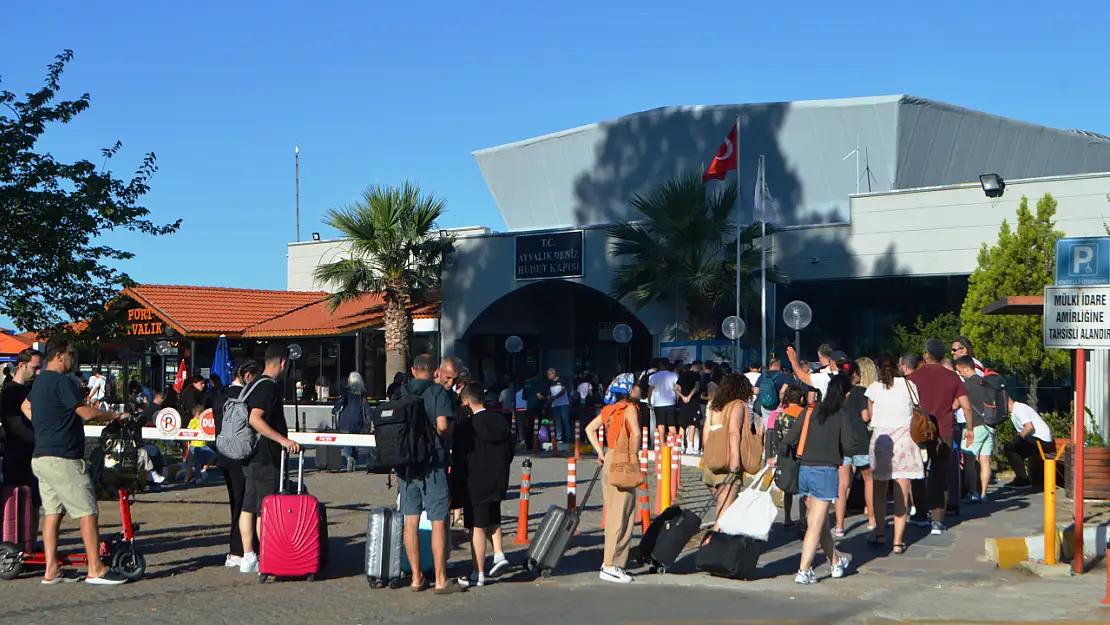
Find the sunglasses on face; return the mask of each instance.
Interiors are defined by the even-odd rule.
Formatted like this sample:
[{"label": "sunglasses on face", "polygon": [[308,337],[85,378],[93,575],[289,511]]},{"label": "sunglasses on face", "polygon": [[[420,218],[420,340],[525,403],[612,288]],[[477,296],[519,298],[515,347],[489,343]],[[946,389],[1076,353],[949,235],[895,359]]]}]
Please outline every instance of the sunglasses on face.
[{"label": "sunglasses on face", "polygon": [[960,351],[964,351],[964,349],[966,349],[961,346],[953,346],[950,350],[954,353]]}]

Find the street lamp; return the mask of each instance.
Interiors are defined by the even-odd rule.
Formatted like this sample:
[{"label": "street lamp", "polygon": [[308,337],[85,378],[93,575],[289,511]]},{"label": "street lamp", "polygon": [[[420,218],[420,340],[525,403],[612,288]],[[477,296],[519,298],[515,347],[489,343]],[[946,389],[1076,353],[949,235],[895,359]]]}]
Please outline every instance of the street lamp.
[{"label": "street lamp", "polygon": [[739,340],[743,335],[746,329],[746,323],[738,316],[734,315],[725,318],[722,324],[722,332],[726,337],[734,342],[734,348],[733,361],[734,371],[740,371],[740,366],[739,361],[740,353]]},{"label": "street lamp", "polygon": [[303,353],[301,346],[295,343],[288,346],[288,359],[292,362],[293,372],[293,391],[294,401],[295,423],[294,425],[295,431],[300,431],[300,426],[299,399],[297,390],[298,378],[296,361],[302,357]]},{"label": "street lamp", "polygon": [[800,331],[808,326],[812,320],[812,311],[808,304],[799,300],[795,300],[787,305],[783,311],[783,318],[786,325],[795,331],[795,351],[801,355],[800,340]]},{"label": "street lamp", "polygon": [[[632,372],[631,359],[631,349],[630,342],[633,336],[633,331],[629,325],[623,323],[615,325],[612,332],[613,339],[618,343],[625,344],[627,348],[627,371]],[[625,371],[618,371],[619,374]]]}]

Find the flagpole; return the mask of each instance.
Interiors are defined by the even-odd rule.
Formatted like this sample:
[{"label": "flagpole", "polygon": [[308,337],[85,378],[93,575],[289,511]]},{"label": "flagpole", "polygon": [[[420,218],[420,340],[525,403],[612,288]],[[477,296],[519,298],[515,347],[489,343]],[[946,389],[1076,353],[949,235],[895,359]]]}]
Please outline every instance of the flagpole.
[{"label": "flagpole", "polygon": [[[737,193],[735,203],[737,236],[736,283],[736,317],[741,320],[741,234],[742,230],[741,221],[741,204],[739,155],[740,117],[738,113],[735,120],[736,144],[734,148],[737,152],[737,164],[736,171]],[[734,361],[733,365],[735,371],[742,372],[740,360],[740,336],[735,341]]]},{"label": "flagpole", "polygon": [[759,163],[759,193],[761,212],[761,239],[760,243],[761,259],[761,332],[762,370],[766,370],[768,362],[767,341],[767,300],[766,277],[766,218],[767,212],[765,186],[765,156],[760,154]]}]

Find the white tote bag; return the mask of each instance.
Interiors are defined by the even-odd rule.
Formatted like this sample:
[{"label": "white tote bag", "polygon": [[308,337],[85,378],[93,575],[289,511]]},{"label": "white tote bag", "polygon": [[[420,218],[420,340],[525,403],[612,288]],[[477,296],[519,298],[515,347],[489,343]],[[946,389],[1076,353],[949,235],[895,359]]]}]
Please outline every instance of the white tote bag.
[{"label": "white tote bag", "polygon": [[760,540],[766,541],[772,526],[777,517],[777,508],[768,489],[760,489],[768,467],[764,467],[754,478],[751,484],[740,493],[734,503],[723,512],[718,520],[718,527],[721,532],[731,535],[744,535]]}]

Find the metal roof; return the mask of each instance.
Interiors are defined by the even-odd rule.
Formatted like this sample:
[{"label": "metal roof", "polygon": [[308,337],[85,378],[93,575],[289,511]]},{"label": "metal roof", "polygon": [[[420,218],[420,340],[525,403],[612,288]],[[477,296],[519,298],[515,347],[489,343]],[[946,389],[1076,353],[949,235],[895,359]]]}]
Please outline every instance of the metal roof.
[{"label": "metal roof", "polygon": [[[1094,134],[1049,128],[912,96],[887,96],[785,103],[666,107],[474,152],[485,180],[510,230],[590,226],[640,218],[628,206],[629,198],[686,169],[704,170],[739,114],[741,126],[739,145],[743,221],[752,221],[751,208],[758,156],[766,155],[767,186],[775,199],[776,221],[784,227],[849,222],[849,196],[857,192],[876,192],[973,182],[983,173],[996,173],[1011,179],[1110,171],[1110,140]],[[854,156],[845,159],[856,147],[860,147],[858,180]]]}]

